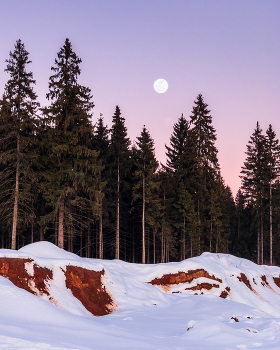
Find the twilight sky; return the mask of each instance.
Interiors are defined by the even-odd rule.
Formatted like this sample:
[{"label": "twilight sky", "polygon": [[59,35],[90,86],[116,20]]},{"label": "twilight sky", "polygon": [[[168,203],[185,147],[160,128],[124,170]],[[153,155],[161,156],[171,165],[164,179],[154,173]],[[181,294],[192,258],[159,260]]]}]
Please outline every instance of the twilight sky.
[{"label": "twilight sky", "polygon": [[[174,124],[183,113],[186,118],[191,114],[193,103],[199,93],[203,95],[213,117],[213,125],[216,129],[218,154],[222,175],[235,194],[240,185],[239,173],[245,158],[246,146],[258,120],[264,132],[272,124],[279,139],[280,131],[280,0],[97,0],[50,0],[46,1],[30,0],[0,0],[0,95],[9,76],[4,71],[9,54],[18,38],[23,41],[32,61],[29,66],[37,82],[35,90],[42,105],[48,104],[45,98],[48,88],[48,81],[57,53],[68,36],[77,55],[82,59],[80,83],[91,88],[95,105],[93,112],[93,124],[103,114],[105,123],[110,127],[115,106],[119,105],[132,141],[140,134],[144,123],[155,141],[157,159],[165,164],[165,145],[169,143]],[[153,82],[159,78],[165,78],[170,86],[166,93],[158,94],[153,90]]]}]

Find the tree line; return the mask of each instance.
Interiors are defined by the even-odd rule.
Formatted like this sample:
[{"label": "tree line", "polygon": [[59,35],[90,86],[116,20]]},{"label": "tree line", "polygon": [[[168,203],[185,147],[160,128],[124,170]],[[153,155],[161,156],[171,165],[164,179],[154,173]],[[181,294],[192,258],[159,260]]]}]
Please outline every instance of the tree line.
[{"label": "tree line", "polygon": [[69,251],[90,258],[120,259],[131,262],[153,263],[175,261],[198,255],[205,251],[229,253],[261,263],[280,263],[279,237],[280,209],[279,205],[280,187],[278,179],[280,151],[277,136],[270,125],[264,136],[258,122],[247,146],[247,157],[241,172],[242,186],[234,199],[231,191],[222,178],[218,161],[218,151],[215,145],[216,134],[209,108],[201,94],[197,96],[190,117],[186,119],[182,114],[174,125],[169,144],[166,148],[166,165],[159,164],[155,156],[154,142],[145,125],[133,144],[129,138],[120,107],[115,107],[111,128],[105,125],[101,114],[93,126],[91,119],[94,105],[90,89],[79,84],[81,59],[74,52],[70,42],[67,38],[54,61],[47,94],[49,106],[41,108],[34,90],[35,81],[32,72],[28,70],[29,54],[21,40],[17,41],[7,60],[6,71],[9,75],[0,104],[0,247],[15,249],[39,240],[48,240]]}]

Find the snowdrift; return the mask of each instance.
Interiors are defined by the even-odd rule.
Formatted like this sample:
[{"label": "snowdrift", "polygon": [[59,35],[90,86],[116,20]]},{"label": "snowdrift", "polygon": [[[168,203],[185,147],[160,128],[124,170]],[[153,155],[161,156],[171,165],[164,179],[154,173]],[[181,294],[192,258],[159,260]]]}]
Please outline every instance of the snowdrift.
[{"label": "snowdrift", "polygon": [[22,248],[18,251],[0,250],[0,276],[7,278],[15,285],[45,300],[66,311],[79,315],[88,315],[101,316],[132,306],[138,306],[144,301],[154,299],[153,305],[157,305],[160,293],[201,295],[209,294],[246,304],[262,310],[271,315],[280,317],[280,267],[259,266],[247,260],[234,257],[230,255],[205,253],[198,257],[175,263],[149,265],[131,264],[120,261],[109,261],[81,258],[71,253],[65,251],[48,242],[38,242]]}]

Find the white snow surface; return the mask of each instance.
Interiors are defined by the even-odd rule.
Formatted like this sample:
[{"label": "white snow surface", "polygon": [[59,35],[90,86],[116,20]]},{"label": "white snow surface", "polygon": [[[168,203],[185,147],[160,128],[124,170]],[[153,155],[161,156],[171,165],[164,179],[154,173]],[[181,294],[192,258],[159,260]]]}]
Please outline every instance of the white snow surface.
[{"label": "white snow surface", "polygon": [[[49,302],[17,287],[4,277],[0,277],[0,349],[40,350],[60,350],[70,349],[89,350],[149,349],[160,350],[224,350],[249,349],[280,350],[280,290],[274,282],[273,277],[280,277],[280,267],[260,266],[247,260],[224,254],[204,253],[200,256],[177,263],[171,263],[151,265],[133,264],[116,260],[112,261],[82,258],[58,248],[49,242],[38,242],[24,247],[17,251],[0,249],[0,257],[31,258],[36,264],[53,270],[53,280],[50,284],[50,291],[59,303],[60,309]],[[97,271],[105,270],[103,282],[112,295],[119,309],[108,315],[99,317],[92,316],[65,286],[65,277],[60,270],[69,264]],[[189,283],[172,284],[166,294],[161,287],[147,283],[166,274],[191,271],[202,268],[217,280],[201,277],[195,279]],[[216,284],[211,290],[185,290],[202,283]],[[251,285],[251,289],[238,279],[243,272]],[[218,297],[226,287],[231,288],[227,299]],[[32,266],[27,265],[26,270],[32,275]],[[267,283],[261,277],[265,276]]]}]

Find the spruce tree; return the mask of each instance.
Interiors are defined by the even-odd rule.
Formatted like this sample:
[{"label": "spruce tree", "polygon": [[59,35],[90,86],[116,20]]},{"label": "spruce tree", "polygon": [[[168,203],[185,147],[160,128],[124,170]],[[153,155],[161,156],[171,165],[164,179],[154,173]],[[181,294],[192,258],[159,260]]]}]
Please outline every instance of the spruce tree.
[{"label": "spruce tree", "polygon": [[257,215],[257,263],[263,264],[263,240],[264,203],[265,188],[267,183],[268,165],[268,156],[266,148],[266,141],[258,122],[254,131],[254,132],[251,136],[247,146],[246,156],[247,156],[241,171],[242,189],[247,201],[252,203],[254,209]]},{"label": "spruce tree", "polygon": [[115,258],[118,259],[120,258],[120,220],[121,216],[120,209],[122,200],[124,200],[124,193],[126,189],[126,183],[127,185],[126,177],[129,170],[130,164],[130,150],[129,152],[130,141],[127,135],[127,130],[125,124],[125,119],[121,116],[121,112],[119,106],[116,106],[115,112],[112,119],[112,123],[110,145],[110,159],[112,178],[112,187],[113,193],[115,200]]},{"label": "spruce tree", "polygon": [[98,159],[102,164],[103,168],[101,172],[102,192],[102,196],[100,196],[99,213],[99,236],[98,240],[99,246],[99,259],[103,259],[104,250],[103,227],[103,218],[105,210],[103,209],[106,208],[107,210],[107,206],[108,196],[109,190],[107,185],[109,180],[109,129],[105,126],[103,120],[101,113],[96,125],[95,132],[94,131],[93,148],[99,152]]},{"label": "spruce tree", "polygon": [[[183,113],[173,127],[173,132],[170,138],[170,147],[166,146],[167,165],[164,169],[169,173],[170,183],[172,187],[172,192],[168,193],[172,202],[171,208],[173,209],[172,219],[173,226],[180,231],[180,235],[181,237],[179,241],[180,247],[180,260],[185,259],[186,253],[186,233],[189,232],[190,236],[190,257],[193,253],[194,239],[196,235],[196,226],[189,230],[190,223],[187,217],[195,210],[192,206],[193,202],[191,192],[193,188],[193,184],[195,179],[194,167],[195,161],[195,152],[194,143],[190,136],[189,122],[184,118]],[[187,201],[184,203],[183,197]],[[196,221],[192,219],[192,224]]]},{"label": "spruce tree", "polygon": [[266,150],[268,158],[268,171],[269,193],[269,225],[270,239],[269,237],[270,245],[270,266],[273,262],[273,229],[272,225],[273,221],[272,194],[273,184],[278,177],[280,172],[280,150],[279,141],[276,137],[276,135],[272,128],[272,125],[270,124],[266,132]]},{"label": "spruce tree", "polygon": [[71,231],[75,229],[73,220],[80,226],[84,224],[87,210],[92,213],[97,211],[99,199],[100,166],[97,160],[98,153],[92,149],[92,142],[93,128],[90,121],[91,111],[94,106],[89,88],[83,86],[78,83],[78,78],[81,72],[80,67],[81,60],[73,50],[70,41],[66,39],[55,60],[55,64],[51,69],[54,73],[49,80],[49,91],[46,96],[51,102],[50,106],[44,109],[44,113],[48,127],[47,139],[45,145],[48,157],[45,166],[43,188],[45,198],[50,206],[54,209],[53,216],[58,212],[58,244],[59,248],[64,248],[64,233],[67,220]]},{"label": "spruce tree", "polygon": [[39,104],[37,101],[37,97],[33,89],[35,82],[33,78],[33,73],[27,71],[27,65],[32,62],[28,59],[29,54],[26,50],[24,45],[19,39],[15,45],[14,51],[10,53],[10,57],[7,61],[7,66],[5,70],[10,76],[5,86],[4,95],[1,101],[0,146],[2,151],[0,161],[2,165],[1,170],[1,186],[4,191],[4,202],[1,203],[6,207],[4,211],[8,216],[11,211],[11,205],[13,201],[11,249],[16,249],[16,239],[18,228],[18,223],[33,216],[33,207],[35,190],[36,178],[34,174],[34,167],[36,167],[37,156],[36,149],[36,129],[37,125],[36,114]]},{"label": "spruce tree", "polygon": [[137,144],[136,159],[136,170],[134,175],[138,180],[134,187],[134,200],[140,197],[142,201],[142,215],[141,213],[142,221],[142,263],[145,264],[146,260],[145,231],[147,205],[152,199],[152,192],[151,192],[154,180],[153,178],[155,174],[158,164],[155,155],[154,142],[145,126],[144,126],[141,133],[141,137],[137,137],[136,146]]},{"label": "spruce tree", "polygon": [[210,190],[216,180],[219,176],[220,171],[217,156],[218,151],[215,145],[216,137],[216,132],[212,124],[212,117],[208,109],[208,105],[204,102],[203,96],[199,94],[196,101],[194,101],[195,105],[193,108],[190,120],[191,129],[189,135],[190,143],[195,153],[193,160],[193,166],[195,173],[194,183],[195,193],[193,194],[196,201],[196,206],[198,221],[198,254],[200,254],[200,248],[202,244],[201,237],[206,224],[205,222],[207,215],[207,207],[206,200],[210,198]]}]

